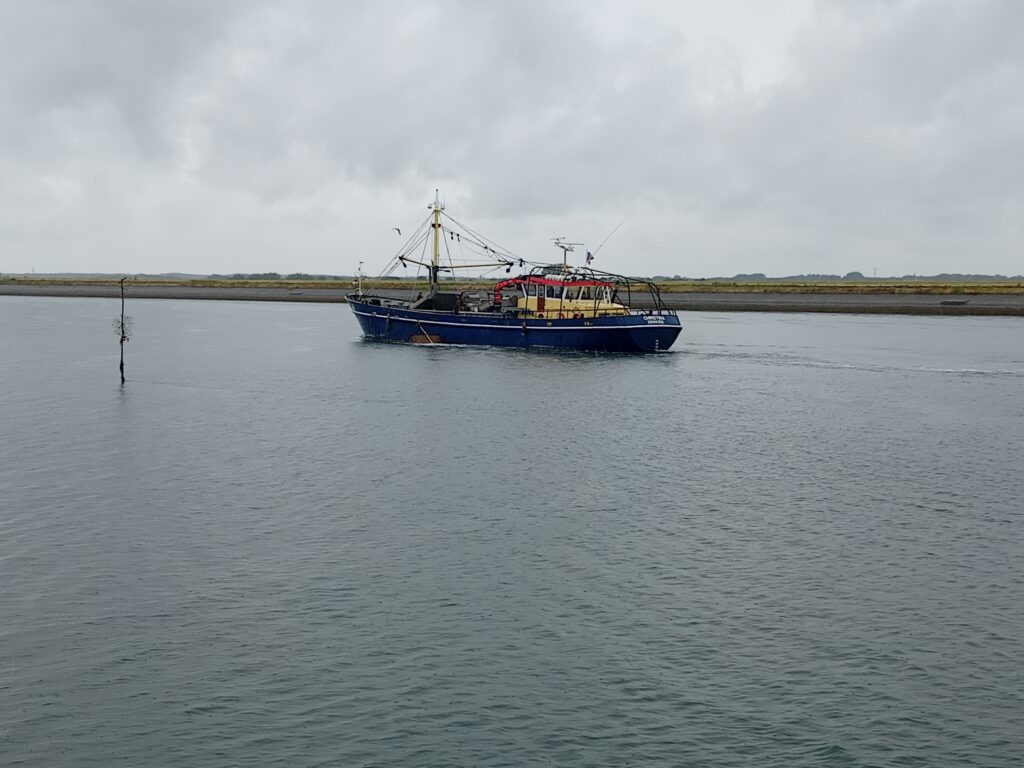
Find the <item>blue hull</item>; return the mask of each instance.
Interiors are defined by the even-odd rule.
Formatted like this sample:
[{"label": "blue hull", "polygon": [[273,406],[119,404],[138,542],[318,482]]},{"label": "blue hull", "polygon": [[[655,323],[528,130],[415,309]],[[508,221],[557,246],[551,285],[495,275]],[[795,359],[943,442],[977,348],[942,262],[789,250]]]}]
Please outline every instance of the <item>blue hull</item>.
[{"label": "blue hull", "polygon": [[510,313],[472,312],[456,313],[382,306],[349,297],[348,301],[366,337],[385,341],[497,346],[611,352],[648,352],[667,351],[681,332],[680,318],[673,312],[634,312],[628,315],[575,319],[523,319]]}]

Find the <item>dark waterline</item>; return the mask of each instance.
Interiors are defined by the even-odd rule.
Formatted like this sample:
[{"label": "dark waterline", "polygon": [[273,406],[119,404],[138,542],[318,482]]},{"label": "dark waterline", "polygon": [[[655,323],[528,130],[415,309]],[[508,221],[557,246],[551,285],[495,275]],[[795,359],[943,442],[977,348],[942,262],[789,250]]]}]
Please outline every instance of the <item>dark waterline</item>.
[{"label": "dark waterline", "polygon": [[674,353],[629,358],[366,344],[345,306],[206,302],[128,302],[136,327],[125,354],[127,385],[119,388],[115,300],[0,297],[0,764],[29,766],[134,765],[890,765],[1011,766],[1024,751],[1024,577],[1021,570],[1024,445],[1024,321],[1014,318],[911,318],[736,314],[688,315]]}]

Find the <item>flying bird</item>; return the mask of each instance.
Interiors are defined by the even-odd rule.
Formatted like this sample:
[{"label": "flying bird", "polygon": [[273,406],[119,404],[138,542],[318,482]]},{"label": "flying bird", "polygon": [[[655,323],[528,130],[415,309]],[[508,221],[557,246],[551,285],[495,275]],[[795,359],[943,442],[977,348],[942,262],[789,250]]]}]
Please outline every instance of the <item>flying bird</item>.
[{"label": "flying bird", "polygon": [[397,232],[400,237],[401,235],[401,230],[397,227],[393,227],[392,229]]}]

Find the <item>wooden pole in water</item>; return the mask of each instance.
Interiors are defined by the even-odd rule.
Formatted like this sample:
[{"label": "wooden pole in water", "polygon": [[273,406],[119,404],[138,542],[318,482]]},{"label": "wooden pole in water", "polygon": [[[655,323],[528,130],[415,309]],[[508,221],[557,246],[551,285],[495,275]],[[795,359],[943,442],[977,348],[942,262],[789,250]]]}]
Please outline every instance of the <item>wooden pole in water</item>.
[{"label": "wooden pole in water", "polygon": [[119,368],[120,372],[121,384],[125,384],[124,367],[124,344],[126,339],[124,323],[125,323],[124,312],[125,299],[124,296],[124,283],[126,278],[122,278],[120,281],[121,309],[120,326],[121,331],[120,336],[120,363]]},{"label": "wooden pole in water", "polygon": [[120,361],[119,366],[121,385],[125,385],[124,364],[124,344],[130,338],[129,327],[130,319],[125,317],[125,301],[124,284],[127,278],[125,277],[120,279],[121,312],[119,321],[115,321],[115,327],[119,335],[120,353]]}]

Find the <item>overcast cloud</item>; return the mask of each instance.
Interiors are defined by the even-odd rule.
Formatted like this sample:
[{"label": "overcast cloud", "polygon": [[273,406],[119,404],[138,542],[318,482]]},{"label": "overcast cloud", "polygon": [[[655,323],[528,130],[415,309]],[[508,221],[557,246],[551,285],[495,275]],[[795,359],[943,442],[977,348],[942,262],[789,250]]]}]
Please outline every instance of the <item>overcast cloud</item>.
[{"label": "overcast cloud", "polygon": [[924,274],[943,272],[1024,273],[1024,4],[1016,0],[635,2],[547,1],[499,2],[282,2],[0,1],[0,270],[7,272],[263,272],[352,273],[360,260],[374,273],[398,248],[392,226],[415,228],[438,187],[452,214],[527,259],[556,260],[549,238],[560,234],[594,248],[624,219],[594,265],[623,273],[711,276],[742,272]]}]

